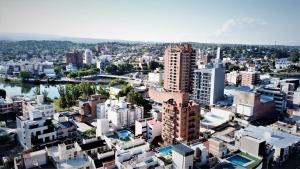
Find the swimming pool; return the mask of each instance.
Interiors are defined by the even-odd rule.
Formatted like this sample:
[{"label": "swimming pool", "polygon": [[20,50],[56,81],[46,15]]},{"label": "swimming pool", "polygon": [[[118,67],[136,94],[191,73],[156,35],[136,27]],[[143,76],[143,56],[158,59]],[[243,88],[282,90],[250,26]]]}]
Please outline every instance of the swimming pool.
[{"label": "swimming pool", "polygon": [[237,154],[238,155],[235,155],[231,157],[230,156],[227,160],[237,165],[241,166],[245,166],[245,164],[249,163],[251,160],[242,156]]},{"label": "swimming pool", "polygon": [[127,138],[129,135],[129,131],[125,130],[121,130],[123,131],[118,131],[117,134],[119,138]]},{"label": "swimming pool", "polygon": [[171,154],[172,148],[172,146],[168,146],[166,147],[161,148],[157,151],[160,151],[158,152],[164,155],[166,155]]}]

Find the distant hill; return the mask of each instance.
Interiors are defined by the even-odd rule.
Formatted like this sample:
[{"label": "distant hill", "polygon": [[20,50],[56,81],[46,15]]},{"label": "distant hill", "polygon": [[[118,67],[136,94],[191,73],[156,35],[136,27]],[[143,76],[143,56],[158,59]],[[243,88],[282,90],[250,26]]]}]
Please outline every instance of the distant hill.
[{"label": "distant hill", "polygon": [[71,37],[55,35],[41,34],[22,33],[14,33],[4,32],[0,32],[0,40],[15,41],[35,40],[39,40],[37,41],[44,40],[63,41],[69,41],[77,43],[91,43],[110,42],[120,42],[133,43],[137,43],[138,41],[121,40],[115,39],[101,39],[87,38]]},{"label": "distant hill", "polygon": [[[153,43],[166,44],[175,43],[173,42],[168,42],[148,41],[149,42],[141,41],[126,40],[116,39],[104,39],[88,38],[72,37],[56,35],[43,34],[23,33],[18,33],[0,32],[0,41],[23,41],[30,40],[43,41],[41,40],[50,41],[68,41],[76,43],[88,43],[92,44],[96,43],[111,42],[132,43]],[[234,44],[222,43],[224,44],[218,43],[211,43],[191,42],[186,42],[193,44],[194,47],[205,46],[228,46],[230,47],[243,45],[252,46],[265,46],[274,47],[274,45],[265,45],[245,44]],[[275,47],[290,47],[300,49],[300,46],[292,46],[278,45]],[[174,42],[177,43],[185,43],[183,42]]]}]

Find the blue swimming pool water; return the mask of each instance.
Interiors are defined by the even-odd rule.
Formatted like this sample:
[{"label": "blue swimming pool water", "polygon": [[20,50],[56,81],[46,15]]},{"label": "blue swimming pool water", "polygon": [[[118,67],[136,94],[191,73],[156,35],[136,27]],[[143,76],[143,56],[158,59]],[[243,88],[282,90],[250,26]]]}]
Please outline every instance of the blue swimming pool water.
[{"label": "blue swimming pool water", "polygon": [[239,155],[235,155],[227,159],[229,161],[233,163],[238,165],[243,166],[247,163],[251,161],[251,160],[248,159]]},{"label": "blue swimming pool water", "polygon": [[129,136],[129,132],[126,130],[121,130],[123,131],[118,131],[117,134],[119,138],[125,138]]},{"label": "blue swimming pool water", "polygon": [[172,146],[169,146],[161,148],[157,151],[159,151],[161,153],[165,155],[171,154],[172,148]]}]

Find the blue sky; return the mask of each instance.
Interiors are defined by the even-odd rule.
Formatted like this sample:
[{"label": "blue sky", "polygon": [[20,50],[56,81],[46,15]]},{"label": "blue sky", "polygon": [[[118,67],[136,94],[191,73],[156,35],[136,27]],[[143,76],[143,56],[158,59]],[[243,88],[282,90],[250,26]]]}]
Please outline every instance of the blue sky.
[{"label": "blue sky", "polygon": [[180,0],[74,0],[0,0],[0,32],[32,33],[47,34],[91,38],[120,39],[129,40],[155,41],[172,42],[187,41],[204,42],[227,43],[266,44],[273,44],[277,40],[277,44],[292,45],[300,45],[300,0]]}]

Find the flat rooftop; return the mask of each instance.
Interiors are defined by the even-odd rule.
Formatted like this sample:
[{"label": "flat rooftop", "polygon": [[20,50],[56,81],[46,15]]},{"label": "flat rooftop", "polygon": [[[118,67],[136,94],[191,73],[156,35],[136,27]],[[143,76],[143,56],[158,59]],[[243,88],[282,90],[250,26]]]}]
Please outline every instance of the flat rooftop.
[{"label": "flat rooftop", "polygon": [[236,131],[235,135],[240,136],[248,136],[253,137],[257,139],[266,140],[267,143],[274,146],[281,148],[285,148],[292,145],[300,142],[300,137],[274,129],[270,127],[258,126],[260,127],[250,125],[250,126],[247,127],[243,129]]},{"label": "flat rooftop", "polygon": [[194,152],[195,151],[186,145],[179,143],[181,144],[177,144],[173,146],[173,151],[175,151],[180,154],[184,156],[192,155]]}]

